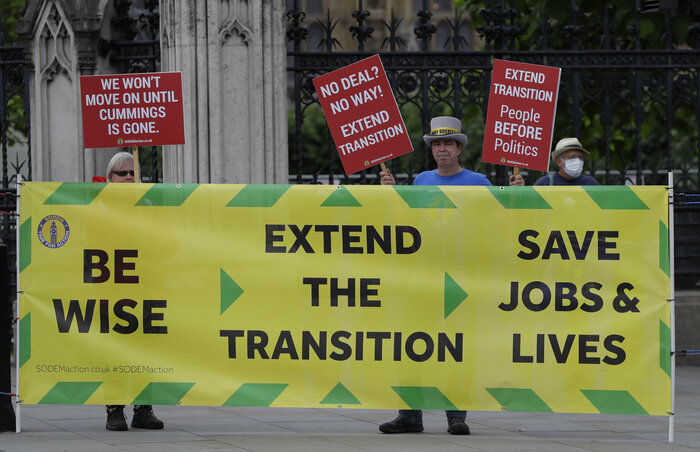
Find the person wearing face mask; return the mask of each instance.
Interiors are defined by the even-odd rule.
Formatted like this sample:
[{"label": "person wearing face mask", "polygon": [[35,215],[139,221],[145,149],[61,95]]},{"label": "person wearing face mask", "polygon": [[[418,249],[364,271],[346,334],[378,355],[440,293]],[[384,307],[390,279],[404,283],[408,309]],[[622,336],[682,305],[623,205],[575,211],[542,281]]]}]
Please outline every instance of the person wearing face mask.
[{"label": "person wearing face mask", "polygon": [[570,137],[561,139],[557,144],[553,153],[552,151],[552,160],[560,167],[558,172],[549,174],[538,179],[533,185],[598,185],[598,182],[593,177],[582,174],[585,157],[589,155],[588,151],[584,149],[577,138]]}]

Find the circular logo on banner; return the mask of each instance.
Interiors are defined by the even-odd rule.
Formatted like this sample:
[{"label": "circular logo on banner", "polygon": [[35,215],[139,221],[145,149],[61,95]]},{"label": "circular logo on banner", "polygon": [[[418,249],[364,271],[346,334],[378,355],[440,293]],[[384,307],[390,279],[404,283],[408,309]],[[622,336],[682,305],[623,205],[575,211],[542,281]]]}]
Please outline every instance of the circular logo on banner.
[{"label": "circular logo on banner", "polygon": [[38,238],[43,245],[49,248],[58,248],[64,245],[68,240],[70,233],[69,225],[61,216],[55,215],[48,215],[42,219],[38,226]]},{"label": "circular logo on banner", "polygon": [[369,161],[367,160],[365,160],[364,163],[365,166],[369,166]]},{"label": "circular logo on banner", "polygon": [[122,142],[124,142],[122,138],[118,138],[117,141],[117,143],[120,145],[124,143]]},{"label": "circular logo on banner", "polygon": [[506,159],[505,158],[501,158],[501,163],[505,163],[506,161]]}]

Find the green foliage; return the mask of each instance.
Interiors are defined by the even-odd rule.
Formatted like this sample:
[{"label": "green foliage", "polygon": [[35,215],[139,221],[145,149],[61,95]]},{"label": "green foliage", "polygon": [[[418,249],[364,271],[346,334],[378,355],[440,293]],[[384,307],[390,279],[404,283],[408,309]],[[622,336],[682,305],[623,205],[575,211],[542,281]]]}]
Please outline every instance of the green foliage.
[{"label": "green foliage", "polygon": [[299,144],[295,135],[295,116],[293,111],[288,112],[288,123],[289,163],[290,173],[296,173],[300,163],[299,159],[301,155],[302,174],[327,173],[332,169],[334,174],[343,173],[342,165],[338,159],[336,151],[320,105],[311,103],[303,112],[303,121],[301,131],[301,154],[299,151]]},{"label": "green foliage", "polygon": [[0,31],[4,38],[4,45],[16,45],[17,41],[16,27],[21,17],[19,13],[25,6],[25,0],[2,0],[0,3]]},{"label": "green foliage", "polygon": [[[578,49],[601,49],[607,46],[612,49],[634,49],[636,44],[635,39],[635,31],[638,25],[640,32],[640,47],[644,49],[665,48],[665,14],[661,12],[649,13],[637,17],[634,2],[625,2],[617,6],[606,0],[594,0],[578,1],[575,18],[571,2],[535,2],[528,0],[507,0],[507,8],[512,8],[518,12],[513,21],[515,25],[522,28],[522,33],[515,43],[506,45],[509,49],[526,50],[536,50],[543,49],[543,27],[546,23],[548,38],[546,48],[550,50],[572,49],[574,45],[573,32],[578,35]],[[480,26],[487,25],[481,13],[484,9],[484,2],[472,0],[455,0],[456,7],[460,13],[468,18],[474,29]],[[689,26],[694,23],[690,17],[677,15],[672,18],[672,35],[673,47],[683,48],[689,37]],[[601,38],[606,27],[614,39],[607,43],[603,42]],[[574,21],[581,28],[575,32],[571,29]]]},{"label": "green foliage", "polygon": [[[25,107],[23,98],[17,94],[11,95],[8,89],[4,94],[12,96],[7,99],[7,110],[5,118],[0,118],[3,121],[7,120],[7,142],[10,147],[18,143],[26,142],[27,138],[27,121],[24,115]],[[0,32],[4,41],[4,45],[17,45],[18,39],[16,32],[16,28],[19,20],[21,20],[20,11],[25,7],[25,0],[3,0],[0,3]],[[0,86],[0,90],[6,88]]]},{"label": "green foliage", "polygon": [[15,95],[8,100],[7,107],[7,119],[8,123],[7,134],[7,140],[8,146],[12,146],[18,143],[25,143],[27,140],[27,135],[28,131],[27,126],[27,119],[24,115],[25,109],[24,100],[19,96]]}]

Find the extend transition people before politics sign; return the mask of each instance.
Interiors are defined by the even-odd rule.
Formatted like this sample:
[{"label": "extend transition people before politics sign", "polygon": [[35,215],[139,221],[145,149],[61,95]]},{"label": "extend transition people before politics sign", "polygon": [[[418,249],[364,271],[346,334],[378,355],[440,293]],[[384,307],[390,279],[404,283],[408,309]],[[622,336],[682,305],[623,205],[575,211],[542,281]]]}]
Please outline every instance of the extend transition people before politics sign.
[{"label": "extend transition people before politics sign", "polygon": [[561,69],[559,68],[501,60],[494,60],[484,136],[482,159],[485,162],[525,168],[547,172],[548,167],[556,110]]},{"label": "extend transition people before politics sign", "polygon": [[670,410],[670,327],[667,193],[664,187],[415,187],[153,184],[103,184],[28,182],[21,187],[19,270],[19,394],[25,404],[181,404],[185,405],[458,409],[666,415]]},{"label": "extend transition people before politics sign", "polygon": [[181,72],[166,72],[154,73],[84,76],[80,77],[84,148],[128,147],[184,144],[184,128]]},{"label": "extend transition people before politics sign", "polygon": [[379,55],[373,56],[315,78],[313,82],[326,119],[345,171],[348,175],[406,154],[413,150],[404,122],[397,105]]}]

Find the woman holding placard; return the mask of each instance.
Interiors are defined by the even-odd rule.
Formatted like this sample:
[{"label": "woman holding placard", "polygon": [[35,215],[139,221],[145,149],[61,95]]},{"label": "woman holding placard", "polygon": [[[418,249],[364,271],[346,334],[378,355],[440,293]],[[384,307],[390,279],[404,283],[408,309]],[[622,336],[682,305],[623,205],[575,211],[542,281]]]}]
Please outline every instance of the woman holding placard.
[{"label": "woman holding placard", "polygon": [[[106,176],[107,182],[120,183],[135,183],[135,165],[133,155],[127,152],[121,152],[114,155],[108,164]],[[132,428],[161,429],[164,427],[164,423],[155,416],[151,405],[134,405],[134,413],[131,424]],[[126,419],[124,412],[124,405],[107,405],[107,416],[106,429],[114,431],[124,431],[128,430]]]}]

